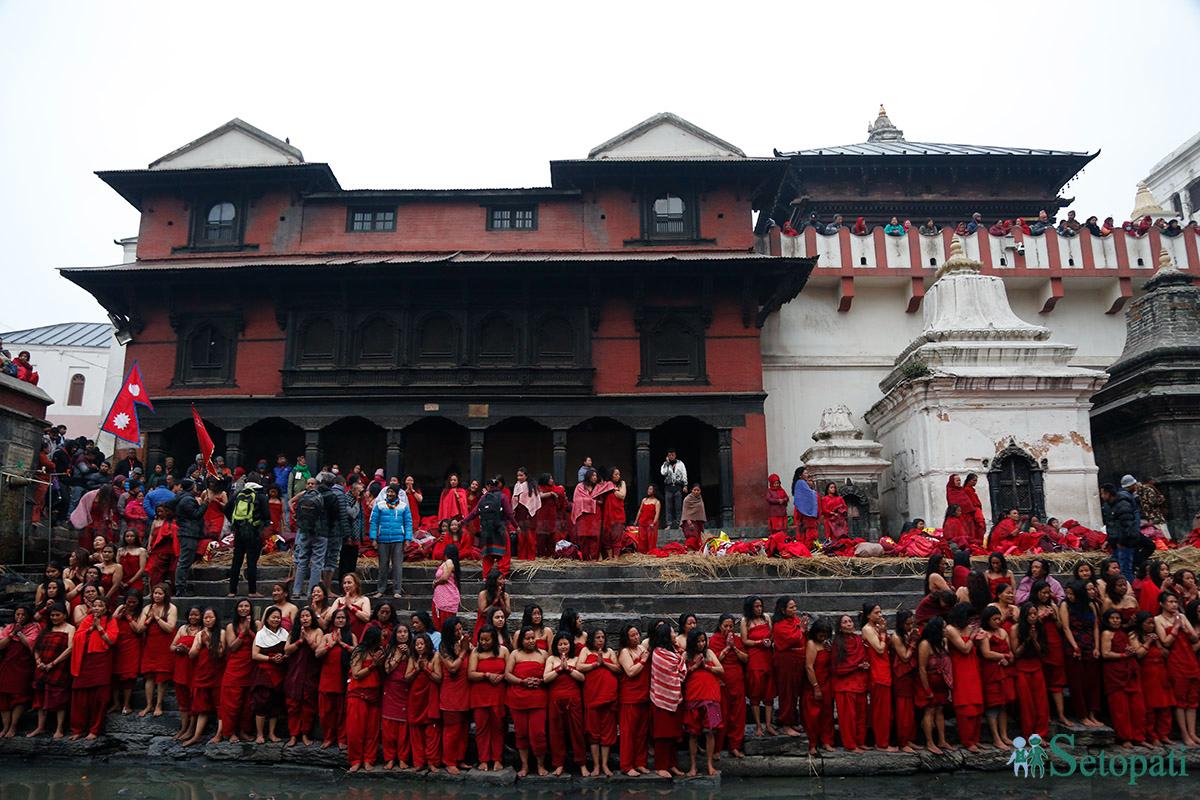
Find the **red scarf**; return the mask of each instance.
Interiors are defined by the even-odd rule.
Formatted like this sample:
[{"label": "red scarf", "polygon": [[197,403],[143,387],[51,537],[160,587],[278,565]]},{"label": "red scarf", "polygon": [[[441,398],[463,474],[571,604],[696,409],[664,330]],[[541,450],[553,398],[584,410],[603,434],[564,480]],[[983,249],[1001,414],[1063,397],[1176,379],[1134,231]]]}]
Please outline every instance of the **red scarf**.
[{"label": "red scarf", "polygon": [[[92,614],[88,614],[77,627],[74,636],[71,658],[71,673],[75,678],[79,676],[85,653],[102,653],[107,651],[111,645],[105,642],[100,632],[92,628],[94,618]],[[111,642],[115,643],[119,633],[117,622],[113,617],[109,616],[103,628]]]}]

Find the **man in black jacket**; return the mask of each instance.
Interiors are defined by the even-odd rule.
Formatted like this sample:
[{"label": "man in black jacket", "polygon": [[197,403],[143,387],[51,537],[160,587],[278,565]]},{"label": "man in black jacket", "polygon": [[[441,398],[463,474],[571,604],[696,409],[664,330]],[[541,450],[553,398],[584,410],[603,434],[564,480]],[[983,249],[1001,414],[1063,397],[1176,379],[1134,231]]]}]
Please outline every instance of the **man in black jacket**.
[{"label": "man in black jacket", "polygon": [[1129,492],[1117,489],[1113,484],[1103,484],[1100,489],[1100,496],[1108,543],[1112,549],[1123,574],[1132,586],[1134,578],[1134,566],[1135,558],[1144,538],[1138,529],[1135,499]]},{"label": "man in black jacket", "polygon": [[186,596],[189,592],[189,583],[190,572],[202,536],[204,509],[198,501],[199,487],[192,479],[185,479],[180,483],[181,493],[175,504],[174,512],[177,524],[177,533],[180,551],[175,576],[175,597]]},{"label": "man in black jacket", "polygon": [[257,562],[262,550],[262,531],[270,518],[270,513],[267,495],[262,485],[252,480],[247,480],[241,491],[230,496],[223,510],[232,527],[234,548],[229,575],[229,586],[228,597],[236,597],[242,564],[245,559],[249,596],[253,598],[261,596],[257,591]]},{"label": "man in black jacket", "polygon": [[313,586],[320,582],[330,538],[337,529],[340,510],[338,500],[332,490],[336,477],[330,472],[322,472],[317,477],[317,487],[313,490],[306,489],[296,500],[297,533],[294,545],[295,571],[292,595],[296,597],[304,597]]}]

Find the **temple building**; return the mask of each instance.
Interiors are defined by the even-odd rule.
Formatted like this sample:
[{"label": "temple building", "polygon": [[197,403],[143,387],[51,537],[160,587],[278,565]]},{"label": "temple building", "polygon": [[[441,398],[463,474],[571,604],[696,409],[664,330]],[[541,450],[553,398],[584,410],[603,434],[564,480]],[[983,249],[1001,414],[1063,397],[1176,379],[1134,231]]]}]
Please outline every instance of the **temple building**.
[{"label": "temple building", "polygon": [[148,460],[189,463],[197,450],[191,408],[195,403],[226,462],[251,466],[259,459],[304,453],[311,462],[413,475],[432,510],[449,472],[471,477],[547,472],[570,486],[585,455],[606,468],[619,468],[630,485],[628,504],[633,513],[669,448],[674,448],[704,491],[710,521],[748,526],[764,519],[767,443],[760,333],[764,325],[803,288],[816,256],[758,252],[752,217],[775,203],[789,161],[754,157],[673,114],[659,114],[594,148],[586,158],[550,162],[550,186],[514,189],[344,189],[327,163],[307,162],[298,148],[236,119],[139,169],[98,172],[99,177],[142,213],[135,262],[62,269],[62,274],[97,297],[129,342],[126,358],[139,363],[157,414],[142,417]]},{"label": "temple building", "polygon": [[877,118],[869,125],[867,142],[774,153],[792,162],[785,188],[790,207],[776,213],[777,222],[790,217],[796,227],[813,213],[826,223],[839,213],[851,224],[860,215],[868,226],[883,226],[893,216],[919,225],[931,218],[940,225],[953,225],[979,211],[989,224],[999,218],[1036,217],[1042,209],[1052,216],[1074,200],[1059,193],[1098,153],[1015,147],[1004,147],[908,141],[880,106]]}]

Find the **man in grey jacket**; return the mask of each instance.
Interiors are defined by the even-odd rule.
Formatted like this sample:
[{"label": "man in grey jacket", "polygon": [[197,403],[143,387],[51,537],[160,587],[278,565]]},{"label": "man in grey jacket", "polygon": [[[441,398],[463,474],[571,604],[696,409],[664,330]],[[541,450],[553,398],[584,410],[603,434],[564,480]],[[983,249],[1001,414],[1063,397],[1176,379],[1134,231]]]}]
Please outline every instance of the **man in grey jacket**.
[{"label": "man in grey jacket", "polygon": [[204,509],[200,504],[198,498],[200,488],[192,479],[185,479],[180,483],[181,493],[175,503],[175,514],[179,547],[179,556],[175,576],[175,588],[174,595],[178,597],[187,596],[190,590],[189,581],[191,568],[195,560],[200,541],[202,537]]}]

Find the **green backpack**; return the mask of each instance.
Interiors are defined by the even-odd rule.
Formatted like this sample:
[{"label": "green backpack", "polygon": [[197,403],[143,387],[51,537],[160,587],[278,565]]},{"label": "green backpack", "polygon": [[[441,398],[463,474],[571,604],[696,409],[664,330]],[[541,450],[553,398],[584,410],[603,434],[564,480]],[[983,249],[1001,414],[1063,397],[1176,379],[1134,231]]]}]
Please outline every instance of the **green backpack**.
[{"label": "green backpack", "polygon": [[246,488],[237,495],[232,515],[232,521],[236,523],[243,522],[253,525],[258,524],[257,514],[258,510],[257,498],[253,489]]}]

